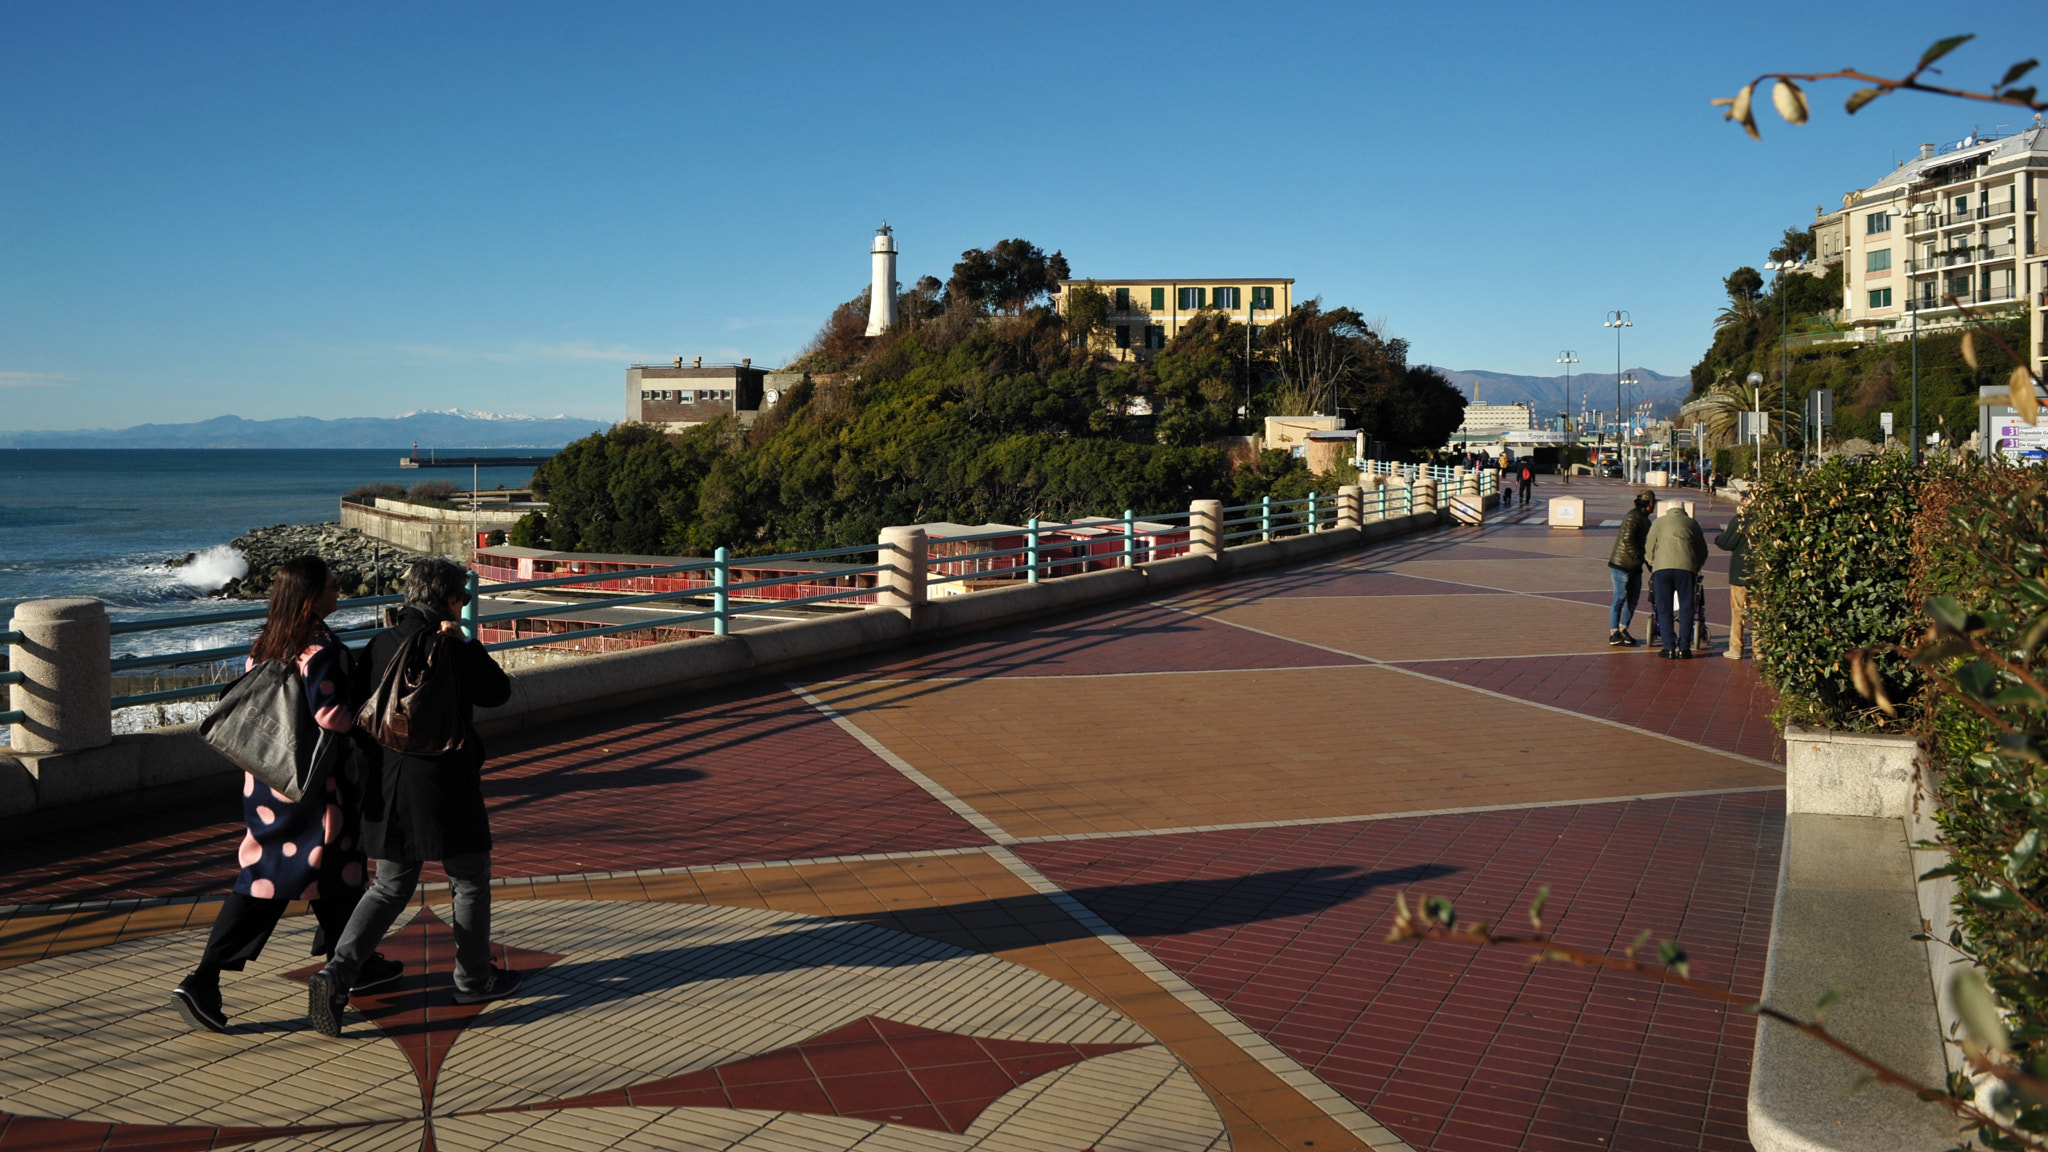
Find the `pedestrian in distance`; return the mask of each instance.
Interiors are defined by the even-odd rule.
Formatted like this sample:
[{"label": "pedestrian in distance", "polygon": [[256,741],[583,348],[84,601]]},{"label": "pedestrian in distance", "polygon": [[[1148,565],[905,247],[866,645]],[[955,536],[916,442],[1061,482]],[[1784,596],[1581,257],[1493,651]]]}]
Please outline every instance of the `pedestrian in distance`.
[{"label": "pedestrian in distance", "polygon": [[1535,472],[1531,461],[1525,460],[1521,463],[1518,475],[1521,502],[1526,506],[1530,503],[1533,488],[1535,481]]},{"label": "pedestrian in distance", "polygon": [[[291,901],[307,899],[318,924],[312,952],[330,957],[362,894],[367,871],[360,824],[363,776],[375,763],[352,739],[322,784],[294,803],[245,771],[242,789],[245,834],[236,853],[241,871],[216,917],[197,967],[172,991],[173,1003],[192,1027],[215,1032],[228,1031],[219,978],[223,971],[239,972],[260,954]],[[303,685],[303,699],[315,722],[328,732],[351,733],[355,716],[350,652],[323,621],[336,608],[340,588],[323,560],[302,555],[282,563],[270,591],[267,617],[252,647],[245,670],[267,661],[290,661]],[[357,977],[363,987],[381,987],[399,980],[403,964],[366,952]]]},{"label": "pedestrian in distance", "polygon": [[1724,657],[1733,660],[1744,659],[1744,635],[1747,618],[1747,595],[1746,591],[1748,546],[1743,518],[1748,501],[1746,492],[1740,499],[1729,521],[1713,542],[1716,546],[1729,553],[1730,632]]},{"label": "pedestrian in distance", "polygon": [[1609,645],[1616,647],[1635,647],[1643,642],[1628,632],[1640,596],[1645,559],[1644,544],[1655,511],[1656,501],[1654,492],[1645,489],[1637,495],[1622,520],[1608,564],[1613,587],[1613,598],[1611,607]]},{"label": "pedestrian in distance", "polygon": [[1681,504],[1673,503],[1653,522],[1645,538],[1645,557],[1652,571],[1652,594],[1661,641],[1660,656],[1670,659],[1691,659],[1694,652],[1692,637],[1696,612],[1694,594],[1697,577],[1709,554],[1702,530]]},{"label": "pedestrian in distance", "polygon": [[[375,787],[365,792],[364,843],[375,862],[375,881],[350,918],[329,961],[309,982],[309,1018],[315,1029],[330,1037],[341,1035],[341,1015],[352,992],[363,990],[362,978],[373,951],[414,893],[425,861],[439,861],[451,882],[455,946],[454,1001],[464,1005],[506,998],[520,986],[520,974],[491,963],[489,879],[492,842],[479,779],[486,752],[473,723],[473,708],[502,705],[511,695],[511,681],[478,640],[462,636],[457,621],[468,599],[465,570],[442,559],[416,561],[405,574],[404,603],[393,626],[372,640],[367,659],[373,686],[366,694],[365,714],[395,695],[391,675],[414,676],[413,654],[431,654],[423,678],[448,677],[419,685],[411,700],[435,700],[448,715],[409,714],[408,725],[413,732],[436,730],[448,733],[453,750],[430,755],[395,750],[386,735]],[[380,730],[373,717],[364,717],[374,733]]]}]

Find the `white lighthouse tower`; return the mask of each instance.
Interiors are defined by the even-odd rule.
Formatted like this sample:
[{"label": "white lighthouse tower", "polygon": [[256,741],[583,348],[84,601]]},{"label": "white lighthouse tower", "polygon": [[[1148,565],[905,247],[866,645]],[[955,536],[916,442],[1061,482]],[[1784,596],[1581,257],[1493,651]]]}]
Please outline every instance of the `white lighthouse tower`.
[{"label": "white lighthouse tower", "polygon": [[866,336],[878,336],[898,320],[895,276],[897,251],[892,236],[892,229],[885,223],[878,229],[872,245],[872,275],[870,316]]}]

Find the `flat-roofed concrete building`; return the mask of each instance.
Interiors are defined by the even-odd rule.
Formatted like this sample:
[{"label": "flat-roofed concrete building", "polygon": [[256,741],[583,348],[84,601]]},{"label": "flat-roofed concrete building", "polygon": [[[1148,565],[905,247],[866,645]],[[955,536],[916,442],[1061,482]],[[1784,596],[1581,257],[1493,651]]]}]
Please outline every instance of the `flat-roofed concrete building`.
[{"label": "flat-roofed concrete building", "polygon": [[760,408],[768,371],[753,367],[749,359],[735,365],[704,365],[700,357],[687,366],[679,356],[671,366],[629,366],[626,376],[626,420],[678,429],[705,423],[722,415],[756,411]]},{"label": "flat-roofed concrete building", "polygon": [[1062,280],[1054,299],[1055,308],[1064,315],[1073,290],[1090,284],[1110,297],[1111,311],[1107,323],[1110,348],[1123,359],[1149,360],[1190,321],[1204,312],[1223,312],[1236,322],[1252,324],[1255,331],[1291,310],[1293,278],[1267,277],[1261,278],[1118,279]]}]

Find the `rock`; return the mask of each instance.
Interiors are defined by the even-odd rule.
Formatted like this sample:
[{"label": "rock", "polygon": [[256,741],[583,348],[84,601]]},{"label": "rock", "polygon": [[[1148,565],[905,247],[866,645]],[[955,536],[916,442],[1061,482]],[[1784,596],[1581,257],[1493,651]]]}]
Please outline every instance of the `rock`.
[{"label": "rock", "polygon": [[300,555],[317,555],[328,563],[337,580],[344,598],[398,592],[406,567],[424,556],[330,522],[316,525],[278,525],[266,528],[254,528],[230,543],[247,561],[250,571],[240,579],[228,582],[216,595],[225,598],[266,599],[278,568],[287,560]]},{"label": "rock", "polygon": [[188,552],[181,558],[175,558],[166,562],[166,567],[173,569],[184,567],[192,563],[197,557],[197,552]]}]

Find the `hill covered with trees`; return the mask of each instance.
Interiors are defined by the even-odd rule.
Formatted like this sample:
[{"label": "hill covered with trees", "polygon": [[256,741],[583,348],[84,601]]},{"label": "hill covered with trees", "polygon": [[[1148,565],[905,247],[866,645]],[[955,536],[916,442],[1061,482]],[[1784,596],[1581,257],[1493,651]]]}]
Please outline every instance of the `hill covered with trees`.
[{"label": "hill covered with trees", "polygon": [[[1800,442],[1799,418],[1809,394],[1818,388],[1834,390],[1836,423],[1827,433],[1831,442],[1855,438],[1881,443],[1881,414],[1893,413],[1896,438],[1903,439],[1910,424],[1913,369],[1911,343],[1898,339],[1909,320],[1886,332],[1891,339],[1867,343],[1829,339],[1848,332],[1838,324],[1843,293],[1839,264],[1822,277],[1794,273],[1769,283],[1755,268],[1739,267],[1722,281],[1728,301],[1717,316],[1714,343],[1691,372],[1694,400],[1716,394],[1735,408],[1749,408],[1755,401],[1743,384],[1751,371],[1764,375],[1762,408],[1777,411],[1783,376],[1793,444]],[[1960,328],[1921,333],[1918,343],[1919,414],[1922,433],[1941,431],[1945,439],[1966,440],[1977,428],[1976,401],[1980,385],[2003,385],[2015,362],[1987,338],[1977,338],[1979,367],[1972,369],[1962,356]],[[2024,349],[2028,337],[2025,318],[2009,304],[1976,308],[2011,348]],[[1813,257],[1814,233],[1789,228],[1769,255],[1776,261]],[[1781,343],[1781,326],[1790,336]]]},{"label": "hill covered with trees", "polygon": [[1404,457],[1440,445],[1462,419],[1463,397],[1434,369],[1406,364],[1406,342],[1388,337],[1354,311],[1307,302],[1260,334],[1247,352],[1245,328],[1219,312],[1202,314],[1148,364],[1118,360],[1108,345],[1109,297],[1083,288],[1063,317],[1044,302],[1065,272],[1065,260],[1018,239],[964,254],[947,284],[926,276],[899,298],[901,322],[881,337],[866,337],[866,293],[838,307],[791,369],[811,374],[747,427],[731,416],[674,434],[628,423],[573,443],[536,471],[532,485],[551,509],[519,527],[512,542],[567,550],[668,555],[697,554],[719,546],[754,555],[872,542],[882,526],[936,521],[1009,523],[1184,508],[1192,498],[1218,497],[1236,502],[1333,490],[1345,476],[1310,477],[1301,461],[1275,450],[1251,460],[1222,440],[1248,427],[1238,412],[1250,383],[1250,428],[1266,415],[1338,410]]}]

